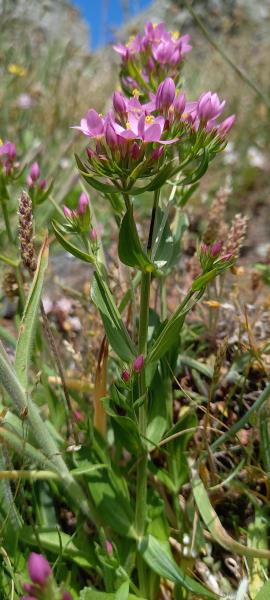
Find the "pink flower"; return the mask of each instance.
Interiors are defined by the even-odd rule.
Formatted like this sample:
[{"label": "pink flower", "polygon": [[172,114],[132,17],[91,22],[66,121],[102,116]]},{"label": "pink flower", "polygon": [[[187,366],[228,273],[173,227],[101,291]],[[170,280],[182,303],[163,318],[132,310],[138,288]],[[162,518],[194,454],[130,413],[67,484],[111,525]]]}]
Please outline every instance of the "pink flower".
[{"label": "pink flower", "polygon": [[60,600],[73,600],[71,594],[69,592],[65,591],[62,596],[62,599]]},{"label": "pink flower", "polygon": [[98,138],[104,135],[104,120],[94,109],[90,109],[87,113],[86,117],[82,119],[79,126],[73,126],[72,128],[76,129],[82,132],[83,134],[92,138]]},{"label": "pink flower", "polygon": [[47,560],[43,555],[32,552],[28,559],[28,569],[29,575],[33,583],[39,584],[40,586],[44,586],[52,572],[49,564]]},{"label": "pink flower", "polygon": [[133,369],[135,373],[139,373],[142,369],[144,365],[144,356],[141,354],[136,357],[133,363]]},{"label": "pink flower", "polygon": [[156,108],[160,110],[168,110],[172,104],[174,100],[175,96],[175,85],[173,79],[168,76],[159,86],[157,91],[156,98]]},{"label": "pink flower", "polygon": [[32,181],[36,181],[39,178],[40,174],[40,168],[38,162],[34,162],[31,166],[29,174],[32,180]]}]

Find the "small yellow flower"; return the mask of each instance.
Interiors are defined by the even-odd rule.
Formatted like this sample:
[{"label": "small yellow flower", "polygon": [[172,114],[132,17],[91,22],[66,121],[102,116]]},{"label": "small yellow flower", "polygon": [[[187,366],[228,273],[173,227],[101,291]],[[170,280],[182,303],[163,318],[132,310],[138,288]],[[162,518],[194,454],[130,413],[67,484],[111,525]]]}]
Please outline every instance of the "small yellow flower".
[{"label": "small yellow flower", "polygon": [[8,65],[8,69],[7,69],[10,74],[16,75],[20,77],[24,77],[27,73],[27,70],[22,66],[14,63],[10,63],[12,64]]}]

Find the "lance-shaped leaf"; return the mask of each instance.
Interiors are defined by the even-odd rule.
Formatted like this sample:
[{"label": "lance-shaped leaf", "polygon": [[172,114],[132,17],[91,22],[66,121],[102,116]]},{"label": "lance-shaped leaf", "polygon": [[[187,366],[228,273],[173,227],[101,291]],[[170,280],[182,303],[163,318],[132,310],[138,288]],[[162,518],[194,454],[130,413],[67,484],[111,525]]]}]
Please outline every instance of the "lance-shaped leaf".
[{"label": "lance-shaped leaf", "polygon": [[120,314],[113,297],[105,280],[99,272],[95,272],[94,277],[91,294],[93,302],[97,307],[101,315],[104,327],[110,344],[115,352],[123,361],[130,362],[136,355],[136,349],[121,318]]},{"label": "lance-shaped leaf", "polygon": [[165,325],[155,341],[147,358],[147,364],[150,364],[158,360],[176,343],[184,322],[186,314],[188,313],[203,295],[204,290],[202,290],[197,294],[192,302],[191,302],[194,292],[191,288],[184,301],[178,308],[174,314]]},{"label": "lance-shaped leaf", "polygon": [[83,251],[73,244],[68,240],[66,238],[63,231],[62,231],[60,225],[53,221],[52,224],[56,237],[59,242],[65,250],[74,256],[85,262],[94,264],[94,257],[91,255]]},{"label": "lance-shaped leaf", "polygon": [[155,272],[155,266],[144,251],[139,238],[134,220],[132,206],[130,206],[124,216],[120,228],[118,250],[120,260],[127,265],[138,269],[144,272]]},{"label": "lance-shaped leaf", "polygon": [[145,561],[152,570],[160,576],[180,585],[187,590],[195,595],[199,598],[205,598],[209,600],[216,600],[218,596],[199,583],[194,579],[190,577],[177,565],[172,556],[168,542],[162,542],[150,535],[140,540],[138,548],[139,552]]},{"label": "lance-shaped leaf", "polygon": [[226,531],[220,521],[211,503],[204,485],[197,472],[194,468],[191,469],[192,479],[192,489],[194,498],[199,512],[204,523],[215,540],[224,548],[235,554],[242,556],[260,558],[265,558],[270,559],[270,552],[269,550],[250,547],[244,545],[234,540]]},{"label": "lance-shaped leaf", "polygon": [[19,381],[25,390],[27,389],[29,365],[30,363],[32,349],[35,337],[36,328],[38,323],[39,309],[45,273],[48,263],[48,256],[49,252],[48,245],[48,239],[46,237],[42,246],[40,252],[35,273],[25,307],[19,330],[19,335],[16,348],[15,363],[15,370]]}]

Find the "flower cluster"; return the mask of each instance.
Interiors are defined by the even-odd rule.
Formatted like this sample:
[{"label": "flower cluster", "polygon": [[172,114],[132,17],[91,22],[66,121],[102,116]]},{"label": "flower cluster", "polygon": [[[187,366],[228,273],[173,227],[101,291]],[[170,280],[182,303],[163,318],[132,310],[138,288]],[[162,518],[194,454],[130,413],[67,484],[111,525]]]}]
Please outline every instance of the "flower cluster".
[{"label": "flower cluster", "polygon": [[29,557],[27,562],[29,576],[32,582],[23,584],[23,589],[29,595],[24,595],[20,600],[44,600],[50,597],[59,600],[72,600],[72,596],[69,592],[61,590],[57,590],[53,578],[51,568],[46,558],[42,555],[32,552]]},{"label": "flower cluster", "polygon": [[180,36],[178,32],[169,33],[166,29],[164,23],[156,25],[148,21],[145,26],[144,33],[131,37],[126,45],[120,44],[115,45],[114,48],[120,55],[122,59],[121,72],[120,76],[123,89],[129,94],[137,90],[142,94],[147,94],[151,90],[155,91],[159,83],[167,76],[173,77],[178,84],[181,64],[185,56],[192,48],[189,43],[190,37],[189,35]]},{"label": "flower cluster", "polygon": [[84,191],[79,195],[77,207],[76,209],[72,209],[66,206],[63,207],[63,212],[66,219],[65,230],[71,233],[83,234],[89,234],[89,238],[92,250],[96,252],[98,248],[98,238],[96,229],[92,227],[91,220],[91,216],[89,200],[89,196]]},{"label": "flower cluster", "polygon": [[[155,93],[151,93],[146,103],[141,103],[137,97],[129,98],[117,90],[113,96],[113,108],[104,116],[97,113],[94,109],[90,109],[79,125],[74,127],[86,136],[93,144],[87,148],[88,164],[82,166],[83,175],[91,173],[108,178],[119,187],[131,175],[130,186],[138,179],[152,176],[158,173],[162,164],[171,160],[172,170],[167,176],[176,174],[185,165],[202,155],[202,151],[207,150],[210,161],[224,144],[225,137],[234,123],[234,114],[223,121],[217,122],[225,106],[225,101],[221,101],[216,93],[207,92],[201,95],[197,101],[187,102],[185,93],[177,90],[174,80],[168,76],[159,85]],[[94,183],[89,177],[89,184]],[[178,165],[175,161],[178,155]]]},{"label": "flower cluster", "polygon": [[13,174],[14,169],[18,167],[18,162],[16,162],[16,155],[17,153],[15,144],[7,140],[3,143],[0,142],[0,169],[2,168],[3,175],[7,177]]}]

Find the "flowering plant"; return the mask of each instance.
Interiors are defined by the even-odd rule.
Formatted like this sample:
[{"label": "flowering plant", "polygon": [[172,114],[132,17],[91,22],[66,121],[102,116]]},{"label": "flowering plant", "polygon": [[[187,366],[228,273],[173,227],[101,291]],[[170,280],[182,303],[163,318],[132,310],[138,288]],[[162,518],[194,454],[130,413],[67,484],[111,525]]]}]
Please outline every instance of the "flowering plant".
[{"label": "flowering plant", "polygon": [[[198,471],[205,458],[211,459],[206,419],[199,460],[187,459],[187,444],[198,427],[197,418],[189,404],[175,417],[172,388],[177,372],[184,338],[189,330],[186,319],[212,282],[234,265],[236,247],[212,235],[197,247],[197,271],[185,290],[179,290],[176,306],[169,312],[168,295],[171,274],[181,259],[182,238],[187,225],[184,208],[215,156],[225,148],[228,134],[235,120],[234,115],[222,117],[226,102],[208,90],[195,99],[188,99],[182,84],[182,70],[185,56],[191,49],[189,37],[168,32],[163,24],[146,23],[144,34],[139,34],[126,45],[118,44],[115,49],[121,57],[120,76],[121,89],[114,91],[110,109],[104,116],[91,107],[75,128],[88,143],[82,156],[75,157],[82,180],[95,191],[90,196],[84,191],[61,209],[56,205],[60,217],[52,223],[56,238],[66,251],[92,267],[91,300],[98,309],[104,329],[96,372],[91,418],[85,418],[82,411],[74,408],[42,299],[42,287],[48,260],[48,239],[44,239],[38,257],[35,248],[34,227],[39,205],[50,194],[38,163],[33,162],[26,177],[28,192],[22,192],[18,208],[19,221],[20,263],[13,261],[17,277],[21,321],[13,366],[0,344],[0,378],[20,416],[0,433],[16,450],[42,467],[41,472],[34,469],[22,473],[37,484],[35,494],[44,495],[40,537],[21,524],[17,510],[12,504],[9,525],[13,533],[14,522],[30,546],[44,546],[48,552],[60,554],[53,568],[41,554],[31,553],[28,562],[29,583],[19,583],[27,598],[70,600],[72,592],[77,599],[83,572],[87,587],[80,593],[80,600],[120,598],[124,599],[155,600],[163,593],[164,581],[170,582],[174,599],[187,597],[215,599],[217,595],[193,575],[194,553],[200,552],[203,533],[197,513],[214,536],[208,517],[215,521],[215,514]],[[58,369],[65,402],[68,448],[58,425],[57,398],[50,401],[55,418],[48,424],[33,399],[40,382],[29,375],[29,365],[33,346],[44,349],[39,320],[40,305],[43,328]],[[94,206],[96,194],[116,225],[118,258],[128,283],[122,295],[112,291],[111,267],[107,263]],[[14,245],[14,234],[9,227],[7,214],[8,186],[18,173],[15,146],[7,141],[0,148],[0,181],[5,192],[1,199],[10,240]],[[190,549],[184,548],[186,536],[186,519],[198,526],[198,537]],[[57,520],[50,501],[54,496],[70,508]],[[196,505],[188,500],[185,512],[178,498],[186,483]],[[72,573],[61,572],[63,555],[72,563]],[[246,229],[240,219],[232,237],[233,241]],[[26,300],[23,276],[32,280]],[[41,478],[51,482],[51,488],[39,486]],[[32,436],[25,441],[25,421]],[[212,398],[217,368],[208,395]],[[181,561],[172,554],[170,544],[177,553],[181,552]],[[71,519],[76,533],[67,534]],[[60,580],[69,583],[56,586],[59,566]],[[62,532],[59,522],[63,519],[67,529]],[[244,553],[244,546],[237,543],[237,551]],[[188,551],[188,575],[184,551]],[[53,531],[47,526],[53,519]]]}]

